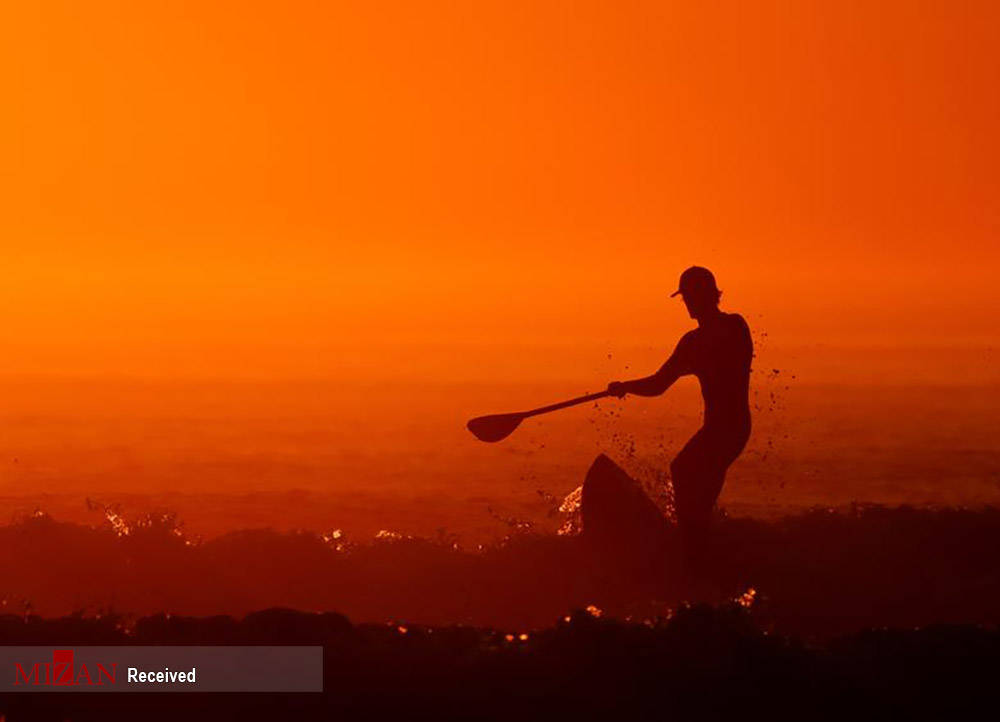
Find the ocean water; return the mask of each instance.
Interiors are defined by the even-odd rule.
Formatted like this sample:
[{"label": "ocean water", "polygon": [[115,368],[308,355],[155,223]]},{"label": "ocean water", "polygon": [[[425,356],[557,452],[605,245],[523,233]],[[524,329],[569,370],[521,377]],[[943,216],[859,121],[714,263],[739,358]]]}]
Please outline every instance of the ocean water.
[{"label": "ocean water", "polygon": [[[594,390],[568,384],[393,384],[354,386],[322,381],[270,382],[176,382],[36,379],[3,382],[5,403],[0,408],[0,518],[13,521],[39,509],[59,520],[104,525],[109,506],[127,515],[158,509],[175,512],[188,533],[208,538],[243,528],[342,530],[361,538],[384,530],[419,536],[451,535],[468,542],[498,540],[518,523],[543,533],[554,532],[562,520],[554,511],[561,499],[579,485],[595,455],[605,452],[643,481],[655,499],[666,489],[668,462],[700,423],[700,402],[695,382],[687,381],[657,399],[612,400],[528,420],[508,440],[495,444],[478,443],[463,427],[471,416],[527,408]],[[733,466],[719,504],[731,515],[772,519],[815,507],[844,507],[856,503],[934,507],[978,507],[1000,504],[1000,385],[804,384],[775,372],[754,376],[754,433],[746,452]]]}]

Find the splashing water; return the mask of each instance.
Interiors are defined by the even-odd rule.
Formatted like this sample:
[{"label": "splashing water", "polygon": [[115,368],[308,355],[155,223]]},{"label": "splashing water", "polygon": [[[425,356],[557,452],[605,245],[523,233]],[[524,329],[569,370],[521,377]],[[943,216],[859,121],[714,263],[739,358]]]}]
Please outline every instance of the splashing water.
[{"label": "splashing water", "polygon": [[346,535],[343,530],[338,528],[324,534],[320,535],[321,540],[337,552],[345,552],[349,548],[350,544],[347,540]]},{"label": "splashing water", "polygon": [[582,492],[583,488],[582,484],[565,496],[559,508],[559,512],[568,514],[580,511],[582,503]]},{"label": "splashing water", "polygon": [[582,504],[582,484],[565,496],[558,508],[558,512],[565,515],[567,517],[556,533],[560,536],[571,536],[582,532],[581,514]]}]

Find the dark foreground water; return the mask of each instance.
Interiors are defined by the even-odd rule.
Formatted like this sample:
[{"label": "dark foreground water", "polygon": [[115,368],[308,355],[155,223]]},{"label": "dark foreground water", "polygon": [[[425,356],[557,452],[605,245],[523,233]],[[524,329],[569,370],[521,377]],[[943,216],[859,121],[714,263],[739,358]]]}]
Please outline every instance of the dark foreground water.
[{"label": "dark foreground water", "polygon": [[578,535],[536,535],[513,522],[506,542],[466,549],[448,537],[412,538],[387,535],[360,543],[332,533],[245,530],[203,541],[187,538],[171,516],[128,518],[109,508],[100,528],[60,522],[40,513],[0,528],[2,597],[0,645],[191,644],[322,644],[325,648],[325,692],[320,695],[12,695],[0,699],[5,720],[126,719],[699,719],[960,719],[989,707],[1000,668],[1000,511],[860,507],[842,512],[815,510],[775,521],[719,518],[714,546],[696,584],[684,573],[670,533],[650,546],[609,554]]},{"label": "dark foreground water", "polygon": [[820,647],[768,631],[747,607],[732,605],[683,607],[670,618],[642,623],[626,623],[579,610],[553,626],[523,636],[489,628],[355,625],[336,613],[312,614],[272,608],[237,620],[230,617],[194,618],[159,615],[138,620],[127,634],[114,618],[41,620],[12,617],[0,618],[0,635],[7,644],[111,645],[120,644],[324,644],[324,693],[307,694],[12,694],[0,699],[0,712],[9,720],[218,720],[268,719],[367,720],[412,719],[461,720],[782,720],[991,719],[996,679],[1000,669],[1000,633],[976,627],[939,625],[917,630],[872,630],[834,638]]},{"label": "dark foreground water", "polygon": [[907,508],[858,507],[844,512],[817,510],[772,521],[719,517],[714,542],[693,582],[685,572],[672,534],[635,548],[609,550],[592,547],[582,535],[538,535],[513,526],[506,542],[467,549],[448,537],[412,538],[389,534],[357,543],[339,533],[244,530],[203,541],[188,539],[171,516],[128,518],[111,510],[100,528],[61,522],[40,514],[0,528],[2,606],[8,613],[52,617],[75,613],[238,615],[274,606],[343,613],[356,622],[486,625],[523,631],[549,626],[573,608],[598,607],[608,616],[637,621],[658,617],[688,600],[722,603],[752,591],[757,616],[774,630],[817,639],[873,627],[912,627],[938,623],[994,624],[1000,621],[1000,510],[919,510]]}]

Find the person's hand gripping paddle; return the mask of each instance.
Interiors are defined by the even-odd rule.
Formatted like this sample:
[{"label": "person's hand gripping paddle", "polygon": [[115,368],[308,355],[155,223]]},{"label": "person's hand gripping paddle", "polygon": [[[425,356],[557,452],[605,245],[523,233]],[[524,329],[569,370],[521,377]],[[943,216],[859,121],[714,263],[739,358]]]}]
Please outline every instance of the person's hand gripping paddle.
[{"label": "person's hand gripping paddle", "polygon": [[478,440],[486,442],[497,442],[506,438],[517,428],[524,419],[600,399],[613,395],[618,395],[611,389],[591,394],[527,411],[478,417],[468,421],[467,428]]}]

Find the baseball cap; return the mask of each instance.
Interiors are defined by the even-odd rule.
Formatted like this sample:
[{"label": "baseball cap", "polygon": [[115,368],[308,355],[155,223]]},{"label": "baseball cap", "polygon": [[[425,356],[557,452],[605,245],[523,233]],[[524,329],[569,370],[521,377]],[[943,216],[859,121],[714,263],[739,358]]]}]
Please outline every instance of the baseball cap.
[{"label": "baseball cap", "polygon": [[707,268],[696,266],[688,267],[681,275],[678,290],[671,294],[671,297],[681,294],[687,294],[710,291],[714,292],[718,291],[714,275]]}]

